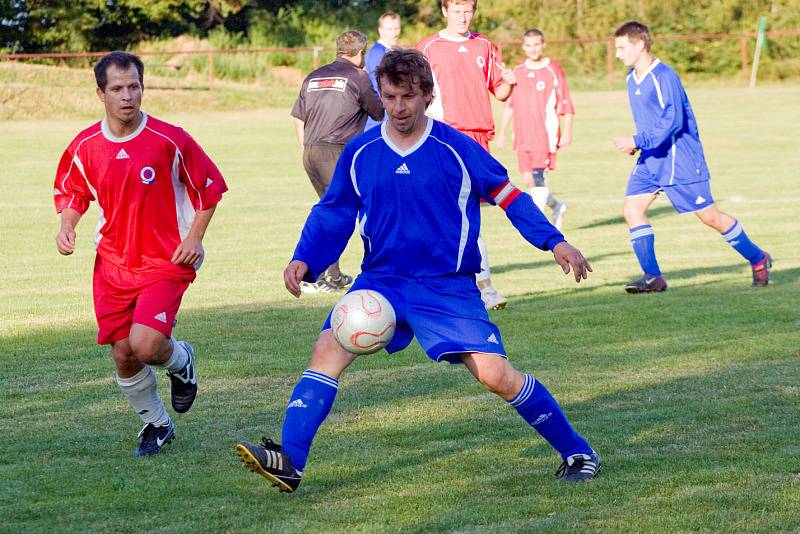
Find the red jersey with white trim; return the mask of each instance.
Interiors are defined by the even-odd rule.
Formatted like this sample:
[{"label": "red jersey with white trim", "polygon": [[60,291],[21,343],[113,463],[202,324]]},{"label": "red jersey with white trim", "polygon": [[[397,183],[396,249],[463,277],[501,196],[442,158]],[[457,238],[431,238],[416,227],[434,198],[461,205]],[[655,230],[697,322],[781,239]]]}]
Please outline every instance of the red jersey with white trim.
[{"label": "red jersey with white trim", "polygon": [[489,97],[503,82],[500,65],[502,61],[500,52],[487,36],[469,31],[466,37],[456,39],[445,35],[441,32],[421,39],[416,48],[425,54],[432,68],[434,80],[434,99],[427,111],[428,115],[435,119],[443,121],[459,130],[487,131],[493,134],[495,125]]},{"label": "red jersey with white trim", "polygon": [[533,66],[527,60],[514,68],[517,84],[506,104],[513,109],[513,148],[517,150],[556,153],[560,134],[559,127],[559,116],[567,114],[575,114],[564,71],[558,63],[546,58],[542,65]]},{"label": "red jersey with white trim", "polygon": [[215,206],[220,200],[227,187],[219,170],[194,139],[185,130],[144,114],[142,122],[135,132],[123,138],[113,137],[104,119],[78,134],[62,155],[55,178],[54,199],[57,213],[68,207],[85,214],[91,201],[96,201],[100,215],[95,237],[97,252],[101,257],[137,275],[164,274],[190,280],[195,278],[195,267],[171,263],[172,254],[188,233],[194,220],[195,213]]}]

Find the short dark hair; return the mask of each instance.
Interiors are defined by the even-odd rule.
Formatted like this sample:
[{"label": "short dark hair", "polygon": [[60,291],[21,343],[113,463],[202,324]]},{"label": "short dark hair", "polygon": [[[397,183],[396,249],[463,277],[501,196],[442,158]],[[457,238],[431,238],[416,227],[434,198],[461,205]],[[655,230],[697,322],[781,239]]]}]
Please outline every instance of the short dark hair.
[{"label": "short dark hair", "polygon": [[450,3],[459,4],[472,4],[474,10],[477,6],[478,0],[441,0],[442,9],[443,7],[445,11]]},{"label": "short dark hair", "polygon": [[393,85],[400,86],[404,85],[410,87],[417,84],[425,96],[433,93],[434,85],[432,70],[428,61],[420,51],[413,49],[405,49],[399,48],[387,51],[375,72],[379,89],[383,78]]},{"label": "short dark hair", "polygon": [[337,57],[342,56],[355,56],[360,52],[366,50],[368,42],[366,35],[356,30],[342,32],[336,39]]},{"label": "short dark hair", "polygon": [[140,83],[143,87],[143,81],[144,67],[143,63],[139,57],[131,53],[120,51],[113,51],[100,59],[94,66],[94,72],[98,89],[104,91],[107,84],[107,70],[109,66],[114,65],[121,69],[128,69],[131,65],[135,65],[138,73]]},{"label": "short dark hair", "polygon": [[527,37],[531,37],[538,36],[542,38],[542,41],[544,41],[544,35],[542,31],[538,29],[534,28],[530,29],[529,29],[523,34],[523,38]]},{"label": "short dark hair", "polygon": [[389,11],[384,13],[379,17],[378,22],[378,27],[382,27],[382,25],[383,21],[387,19],[396,20],[400,20],[400,15],[395,12]]},{"label": "short dark hair", "polygon": [[642,41],[646,51],[650,51],[651,45],[650,29],[645,25],[635,20],[624,22],[614,33],[614,37],[626,37],[631,41]]}]

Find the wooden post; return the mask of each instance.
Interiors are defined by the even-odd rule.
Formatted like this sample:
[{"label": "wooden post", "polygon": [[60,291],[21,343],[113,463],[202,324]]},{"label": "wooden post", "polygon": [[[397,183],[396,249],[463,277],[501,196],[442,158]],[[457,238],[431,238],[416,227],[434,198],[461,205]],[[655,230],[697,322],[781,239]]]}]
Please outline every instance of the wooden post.
[{"label": "wooden post", "polygon": [[214,78],[213,59],[213,55],[210,51],[207,54],[207,69],[209,90],[212,96],[214,95]]},{"label": "wooden post", "polygon": [[747,42],[748,38],[744,33],[740,37],[741,60],[742,70],[742,75],[745,80],[748,75],[748,46]]},{"label": "wooden post", "polygon": [[319,54],[322,49],[321,47],[314,47],[313,50],[313,59],[312,66],[313,64],[313,69],[317,69],[319,65]]},{"label": "wooden post", "polygon": [[767,16],[762,16],[759,21],[756,43],[753,62],[750,75],[750,81],[749,85],[750,89],[755,88],[761,50],[764,45],[765,39],[765,31],[767,20]]},{"label": "wooden post", "polygon": [[613,73],[614,47],[614,43],[612,38],[610,38],[606,41],[607,77],[607,86],[608,90],[611,90],[613,86]]}]

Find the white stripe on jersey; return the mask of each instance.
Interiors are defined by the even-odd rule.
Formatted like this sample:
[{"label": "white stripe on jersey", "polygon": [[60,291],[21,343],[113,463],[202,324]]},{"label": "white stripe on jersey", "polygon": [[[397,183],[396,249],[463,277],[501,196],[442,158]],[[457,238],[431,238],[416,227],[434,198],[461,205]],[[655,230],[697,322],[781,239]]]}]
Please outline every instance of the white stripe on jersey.
[{"label": "white stripe on jersey", "polygon": [[80,172],[86,182],[87,185],[97,204],[99,215],[98,222],[95,229],[94,236],[94,244],[96,250],[103,236],[100,231],[106,223],[106,219],[104,215],[104,211],[101,204],[96,191],[89,181],[85,173],[84,167],[82,162],[78,156],[76,151],[76,155],[74,156],[72,161]]},{"label": "white stripe on jersey", "polygon": [[470,176],[463,161],[455,149],[448,144],[431,135],[430,138],[433,139],[447,147],[452,152],[460,166],[462,171],[462,182],[458,198],[458,204],[462,221],[458,254],[455,271],[459,272],[469,232],[470,223],[466,213],[466,207],[471,191],[471,183]]},{"label": "white stripe on jersey", "polygon": [[176,151],[173,161],[171,172],[171,180],[174,193],[175,205],[178,229],[181,241],[185,239],[193,223],[195,215],[195,210],[192,204],[185,184],[180,180],[179,163],[179,153]]},{"label": "white stripe on jersey", "polygon": [[[659,61],[655,60],[648,71],[650,76],[652,77],[653,83],[656,91],[660,106],[663,111],[665,105],[660,86],[657,78],[652,72],[652,70]],[[669,185],[673,185],[675,174],[676,147],[675,142],[675,137],[673,134],[670,139],[671,143],[670,152],[672,157],[671,166],[671,171]]]},{"label": "white stripe on jersey", "polygon": [[176,150],[176,154],[179,156],[181,165],[187,178],[187,181],[195,191],[197,195],[199,206],[199,211],[203,211],[204,209],[202,196],[195,186],[189,172],[185,165],[185,162],[182,154],[177,144],[169,137],[162,133],[157,131],[150,127],[145,128],[154,133],[163,137],[173,144]]},{"label": "white stripe on jersey", "polygon": [[365,144],[356,151],[353,156],[351,163],[350,171],[350,175],[354,191],[359,198],[361,195],[357,185],[356,175],[355,168],[355,163],[358,156],[368,145],[376,141],[380,140],[380,138],[377,138]]}]

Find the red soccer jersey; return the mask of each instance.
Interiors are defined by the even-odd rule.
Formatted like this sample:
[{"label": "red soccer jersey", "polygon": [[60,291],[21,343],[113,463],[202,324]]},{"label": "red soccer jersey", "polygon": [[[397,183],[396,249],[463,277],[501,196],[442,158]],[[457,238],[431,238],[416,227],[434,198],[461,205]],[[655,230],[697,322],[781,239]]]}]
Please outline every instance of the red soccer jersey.
[{"label": "red soccer jersey", "polygon": [[428,109],[427,114],[460,130],[470,130],[494,132],[494,122],[489,95],[503,83],[501,72],[501,54],[487,36],[471,32],[464,38],[456,39],[444,35],[440,32],[420,40],[416,48],[425,54],[432,68],[435,87],[434,99]]},{"label": "red soccer jersey", "polygon": [[543,65],[532,68],[527,60],[514,68],[517,83],[507,103],[513,110],[513,148],[517,150],[556,153],[559,137],[559,116],[567,114],[575,114],[563,68],[555,62],[547,59]]},{"label": "red soccer jersey", "polygon": [[187,234],[194,220],[195,212],[211,208],[219,202],[227,187],[218,169],[193,138],[180,128],[143,114],[142,123],[134,133],[123,138],[114,138],[103,119],[77,135],[62,155],[55,178],[54,200],[57,212],[69,207],[83,214],[92,200],[97,202],[100,214],[95,239],[98,254],[109,261],[138,275],[166,274],[192,280],[195,275],[193,266],[174,264],[170,261],[175,250]]}]

